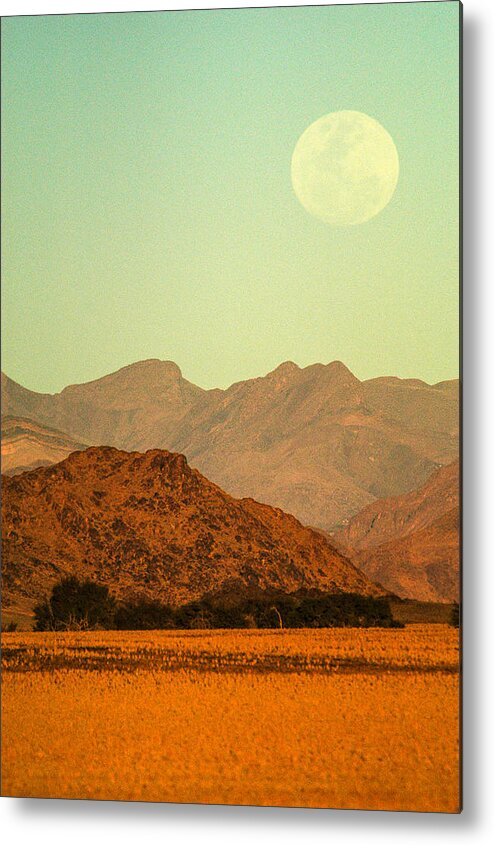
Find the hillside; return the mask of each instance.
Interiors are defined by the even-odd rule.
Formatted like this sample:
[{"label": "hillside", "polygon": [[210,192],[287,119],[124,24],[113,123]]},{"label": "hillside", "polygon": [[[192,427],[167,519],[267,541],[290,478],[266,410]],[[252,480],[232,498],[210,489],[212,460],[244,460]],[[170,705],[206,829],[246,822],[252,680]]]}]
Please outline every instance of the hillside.
[{"label": "hillside", "polygon": [[459,506],[460,490],[458,461],[435,472],[422,488],[405,495],[374,502],[353,518],[344,529],[335,533],[332,538],[338,548],[345,552],[372,579],[378,581],[389,590],[400,596],[426,601],[457,601],[459,597]]},{"label": "hillside", "polygon": [[225,390],[203,390],[184,379],[178,367],[171,362],[152,360],[135,364],[90,383],[68,387],[53,396],[29,391],[4,376],[2,380],[2,400],[5,413],[27,416],[65,431],[86,443],[142,451],[155,447],[185,454],[190,463],[233,496],[255,498],[288,511],[304,522],[327,530],[341,524],[376,499],[400,494],[421,486],[436,468],[458,458],[458,381],[429,385],[421,381],[381,378],[360,382],[340,361],[301,368],[288,361],[265,376],[236,383]]},{"label": "hillside", "polygon": [[177,422],[204,391],[183,379],[179,369],[173,362],[150,359],[125,367],[115,373],[85,384],[68,386],[58,394],[42,394],[30,391],[17,384],[2,373],[2,414],[26,417],[68,433],[90,445],[110,445],[122,448],[132,448],[142,432],[154,424],[159,419],[163,437],[167,436],[168,426],[174,431]]},{"label": "hillside", "polygon": [[32,420],[9,416],[4,416],[2,420],[1,437],[1,456],[2,474],[13,475],[42,466],[47,466],[60,461],[67,457],[70,453],[86,448],[84,444],[61,432],[38,423]]},{"label": "hillside", "polygon": [[128,453],[107,447],[92,448],[74,454],[59,464],[3,480],[3,607],[24,612],[49,593],[52,585],[64,574],[94,577],[120,597],[147,596],[177,605],[222,589],[241,591],[250,587],[292,592],[302,588],[315,588],[328,592],[356,592],[366,595],[383,594],[318,533],[301,525],[294,517],[250,499],[236,500],[188,466],[185,456],[152,449],[146,453]]}]

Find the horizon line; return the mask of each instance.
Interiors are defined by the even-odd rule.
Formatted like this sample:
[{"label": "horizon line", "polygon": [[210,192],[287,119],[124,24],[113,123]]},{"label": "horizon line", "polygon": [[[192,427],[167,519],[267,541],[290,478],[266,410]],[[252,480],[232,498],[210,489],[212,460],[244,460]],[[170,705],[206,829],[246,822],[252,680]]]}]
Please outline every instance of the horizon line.
[{"label": "horizon line", "polygon": [[205,388],[184,376],[181,367],[174,361],[170,359],[162,359],[154,357],[136,360],[87,381],[76,381],[67,383],[59,390],[52,392],[27,387],[22,382],[17,381],[7,374],[5,370],[1,370],[2,378],[6,378],[23,389],[39,395],[52,396],[60,395],[66,390],[72,387],[83,387],[114,376],[125,370],[129,370],[143,364],[169,364],[178,370],[180,377],[194,386],[205,392],[219,391],[226,392],[237,385],[266,378],[287,365],[292,367],[301,372],[316,367],[327,368],[336,364],[341,366],[362,384],[381,379],[394,379],[405,382],[419,382],[429,387],[433,387],[450,382],[456,381],[461,382],[461,377],[460,373],[456,376],[440,380],[436,382],[429,382],[419,377],[409,376],[400,376],[393,374],[386,374],[375,376],[365,379],[360,379],[341,359],[333,359],[325,364],[319,361],[303,366],[289,359],[283,361],[264,374],[252,376],[231,382],[227,387],[217,387]]}]

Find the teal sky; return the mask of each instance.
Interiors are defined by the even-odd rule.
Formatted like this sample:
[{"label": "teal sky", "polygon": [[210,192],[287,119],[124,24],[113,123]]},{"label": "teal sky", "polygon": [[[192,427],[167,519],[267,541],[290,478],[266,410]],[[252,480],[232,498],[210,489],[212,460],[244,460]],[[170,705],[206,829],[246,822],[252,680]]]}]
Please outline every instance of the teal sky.
[{"label": "teal sky", "polygon": [[[304,365],[340,359],[361,379],[385,374],[421,378],[432,383],[458,375],[458,145],[459,3],[430,3],[3,18],[2,24],[3,140],[2,370],[28,388],[49,392],[103,375],[134,361],[149,358],[174,359],[188,379],[206,388],[266,373],[286,359]],[[377,119],[393,137],[400,157],[400,178],[392,201],[378,216],[360,226],[332,227],[309,215],[295,197],[290,180],[290,158],[300,134],[319,116],[342,109],[362,111]]]}]

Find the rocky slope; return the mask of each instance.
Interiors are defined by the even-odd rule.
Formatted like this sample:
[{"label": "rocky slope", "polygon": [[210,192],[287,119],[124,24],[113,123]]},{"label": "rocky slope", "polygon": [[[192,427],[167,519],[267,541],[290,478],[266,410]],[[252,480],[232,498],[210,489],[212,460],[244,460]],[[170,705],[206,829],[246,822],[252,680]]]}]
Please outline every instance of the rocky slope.
[{"label": "rocky slope", "polygon": [[378,581],[389,590],[400,596],[427,601],[457,601],[459,597],[459,514],[460,501],[459,464],[457,461],[437,471],[420,489],[404,495],[374,502],[353,518],[345,528],[335,533],[332,539],[371,579]]},{"label": "rocky slope", "polygon": [[302,369],[288,361],[266,376],[233,384],[229,389],[204,391],[183,378],[177,366],[171,362],[151,360],[137,363],[96,381],[69,387],[54,396],[30,392],[4,376],[2,382],[3,412],[23,415],[64,430],[86,442],[140,450],[159,448],[185,453],[190,463],[234,496],[249,496],[287,510],[304,522],[327,530],[343,522],[377,498],[400,494],[418,487],[440,466],[458,457],[458,381],[445,382],[432,386],[420,381],[381,378],[360,382],[342,363],[316,364]]},{"label": "rocky slope", "polygon": [[47,466],[65,459],[70,453],[86,448],[85,444],[61,432],[38,423],[32,420],[9,416],[4,416],[2,420],[1,435],[1,458],[2,474],[13,475],[42,466]]},{"label": "rocky slope", "polygon": [[303,526],[291,515],[249,499],[236,500],[188,466],[185,456],[158,450],[128,453],[107,447],[96,447],[74,453],[61,463],[3,480],[3,607],[25,613],[48,594],[53,584],[64,574],[94,577],[120,597],[147,596],[171,603],[182,603],[220,589],[274,588],[288,592],[311,587],[330,592],[356,592],[372,596],[382,593],[321,535]]}]

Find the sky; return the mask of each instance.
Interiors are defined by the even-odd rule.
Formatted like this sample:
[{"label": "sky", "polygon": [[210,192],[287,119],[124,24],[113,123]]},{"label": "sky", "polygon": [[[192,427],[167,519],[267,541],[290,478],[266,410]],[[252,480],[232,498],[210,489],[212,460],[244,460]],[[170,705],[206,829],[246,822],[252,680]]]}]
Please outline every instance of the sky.
[{"label": "sky", "polygon": [[[459,61],[459,4],[453,2],[3,18],[2,31],[2,370],[32,391],[55,392],[72,383],[85,382],[146,358],[174,360],[189,380],[208,389],[265,374],[287,359],[303,366],[340,359],[361,379],[389,374],[433,383],[458,376],[459,270]],[[362,111],[381,123],[394,140],[401,164],[398,184],[389,205],[367,223],[334,227],[310,215],[296,198],[290,179],[291,154],[302,132],[320,116],[339,110]]]}]

